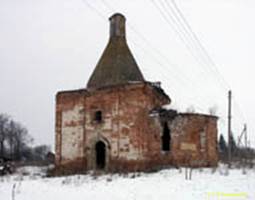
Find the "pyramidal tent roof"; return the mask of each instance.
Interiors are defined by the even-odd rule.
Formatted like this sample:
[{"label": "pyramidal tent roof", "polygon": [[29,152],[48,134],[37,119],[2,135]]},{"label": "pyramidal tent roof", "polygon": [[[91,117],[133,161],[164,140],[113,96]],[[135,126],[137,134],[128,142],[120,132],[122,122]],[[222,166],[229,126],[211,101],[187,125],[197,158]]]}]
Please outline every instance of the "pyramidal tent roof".
[{"label": "pyramidal tent roof", "polygon": [[121,14],[116,13],[110,19],[110,38],[108,43],[106,47],[89,80],[87,84],[87,88],[101,88],[101,87],[117,85],[126,83],[131,82],[143,82],[145,81],[141,72],[127,44],[125,34],[125,17]]}]

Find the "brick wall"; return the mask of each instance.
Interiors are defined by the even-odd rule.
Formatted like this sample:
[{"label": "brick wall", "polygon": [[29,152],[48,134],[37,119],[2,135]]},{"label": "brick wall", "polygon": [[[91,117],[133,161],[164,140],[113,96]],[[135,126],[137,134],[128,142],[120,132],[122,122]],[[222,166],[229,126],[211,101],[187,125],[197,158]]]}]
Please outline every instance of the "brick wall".
[{"label": "brick wall", "polygon": [[[205,115],[191,114],[178,114],[174,119],[162,120],[159,115],[150,115],[151,111],[171,102],[168,96],[158,89],[147,83],[138,83],[136,84],[129,84],[95,90],[81,90],[58,93],[56,105],[56,169],[64,168],[73,173],[77,171],[84,171],[96,168],[96,153],[95,146],[98,141],[102,141],[106,147],[106,166],[105,170],[118,171],[149,170],[171,164],[178,165],[183,165],[188,163],[191,157],[197,161],[198,165],[205,165],[217,163],[216,141],[217,137],[217,118]],[[171,135],[171,147],[170,151],[162,151],[162,142],[163,122],[167,122]],[[99,110],[102,115],[102,121],[96,121],[95,116]],[[196,165],[196,162],[190,164]]]}]

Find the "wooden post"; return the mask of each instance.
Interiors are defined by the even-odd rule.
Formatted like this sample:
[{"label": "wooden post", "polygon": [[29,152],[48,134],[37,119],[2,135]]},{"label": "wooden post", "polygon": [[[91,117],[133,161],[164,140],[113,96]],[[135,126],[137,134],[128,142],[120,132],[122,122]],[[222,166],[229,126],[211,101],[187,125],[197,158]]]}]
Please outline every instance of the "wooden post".
[{"label": "wooden post", "polygon": [[231,130],[231,106],[232,94],[231,90],[229,90],[228,95],[228,165],[230,168],[231,164],[231,140],[230,142],[231,138],[231,133],[232,135]]}]

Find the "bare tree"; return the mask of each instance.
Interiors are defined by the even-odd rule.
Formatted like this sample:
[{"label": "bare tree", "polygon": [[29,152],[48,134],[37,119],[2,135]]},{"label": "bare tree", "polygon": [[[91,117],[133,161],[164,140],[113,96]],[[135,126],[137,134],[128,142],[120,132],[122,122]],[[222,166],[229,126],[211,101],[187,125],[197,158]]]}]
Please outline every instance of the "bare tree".
[{"label": "bare tree", "polygon": [[218,106],[216,105],[213,106],[208,109],[209,114],[212,115],[216,115],[218,110]]},{"label": "bare tree", "polygon": [[28,130],[20,124],[16,124],[16,130],[14,135],[15,147],[16,147],[14,151],[15,153],[16,159],[20,160],[21,158],[21,153],[24,148],[27,148],[25,147],[33,142],[33,141],[32,137],[28,134]]},{"label": "bare tree", "polygon": [[10,158],[14,161],[34,161],[43,162],[47,160],[47,155],[50,151],[50,147],[46,145],[40,145],[33,147],[31,145],[33,141],[33,139],[29,134],[27,129],[21,124],[13,120],[12,118],[5,114],[0,114],[0,157],[8,157]]},{"label": "bare tree", "polygon": [[40,145],[33,148],[33,154],[34,160],[42,161],[47,159],[47,155],[50,151],[50,146],[46,145]]},{"label": "bare tree", "polygon": [[5,148],[4,144],[6,139],[6,130],[9,120],[9,116],[8,116],[5,114],[0,114],[0,156],[3,157],[4,157],[5,153]]},{"label": "bare tree", "polygon": [[19,123],[11,119],[8,115],[4,114],[0,114],[0,157],[10,157],[15,160],[20,160],[22,156],[21,155],[22,152],[24,152],[24,149],[28,148],[28,145],[31,144],[32,140],[31,136],[28,133],[27,129]]},{"label": "bare tree", "polygon": [[194,106],[192,105],[190,105],[186,110],[186,112],[191,113],[195,113],[195,111],[196,111]]},{"label": "bare tree", "polygon": [[16,130],[16,125],[14,121],[12,119],[9,123],[9,125],[7,129],[7,134],[6,134],[9,150],[9,154],[12,159],[14,158],[14,137]]},{"label": "bare tree", "polygon": [[20,160],[21,158],[21,153],[25,147],[26,148],[32,141],[32,139],[31,137],[28,133],[27,129],[24,127],[19,123],[15,122],[12,120],[11,120],[9,125],[8,134],[8,138],[10,154],[11,157],[16,160]]}]

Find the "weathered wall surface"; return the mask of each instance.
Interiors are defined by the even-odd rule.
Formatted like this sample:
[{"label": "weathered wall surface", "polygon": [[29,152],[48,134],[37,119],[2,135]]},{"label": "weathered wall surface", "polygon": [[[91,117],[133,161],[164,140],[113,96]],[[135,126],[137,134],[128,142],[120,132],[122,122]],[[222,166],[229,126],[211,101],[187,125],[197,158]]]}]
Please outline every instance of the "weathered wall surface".
[{"label": "weathered wall surface", "polygon": [[83,143],[84,137],[84,91],[74,91],[68,92],[58,93],[56,99],[56,166],[65,165],[70,165],[74,166],[74,170],[78,163],[83,163],[84,159],[84,141]]},{"label": "weathered wall surface", "polygon": [[[56,166],[66,166],[71,172],[96,169],[96,142],[101,141],[106,145],[106,166],[105,170],[117,171],[149,170],[168,165],[183,165],[187,164],[195,166],[200,166],[215,165],[218,159],[217,154],[217,118],[204,115],[192,114],[179,114],[174,118],[162,121],[159,115],[150,115],[151,111],[164,105],[169,103],[170,99],[166,96],[158,89],[147,84],[132,84],[89,91],[81,90],[61,93],[57,96],[56,125]],[[167,123],[170,130],[171,139],[170,142],[170,151],[162,151],[163,123]],[[95,119],[95,113],[100,110],[103,118],[100,122]]]},{"label": "weathered wall surface", "polygon": [[83,122],[84,117],[83,112],[83,105],[75,105],[72,109],[64,111],[62,111],[62,127],[61,125],[62,133],[62,149],[61,147],[62,162],[68,161],[73,159],[82,158],[83,154],[83,133],[84,129]]},{"label": "weathered wall surface", "polygon": [[[161,99],[156,97],[156,91],[152,91],[148,85],[141,84],[139,85],[133,84],[135,85],[129,85],[123,86],[113,89],[110,88],[105,90],[97,91],[86,98],[86,119],[86,157],[90,158],[88,161],[88,169],[95,169],[95,152],[93,152],[95,148],[95,143],[100,140],[106,143],[108,148],[108,154],[107,161],[109,170],[120,170],[137,169],[144,164],[147,159],[146,157],[148,148],[148,143],[147,136],[153,131],[150,126],[149,111],[155,107],[169,102],[167,99]],[[93,120],[95,112],[99,110],[102,111],[103,119],[102,123],[98,123]],[[157,128],[157,134],[159,131]]]},{"label": "weathered wall surface", "polygon": [[196,166],[203,166],[216,165],[218,160],[217,147],[217,118],[215,117],[205,115],[193,114],[180,114],[170,123],[170,127],[172,136],[172,151],[173,161],[178,165],[184,164]]}]

